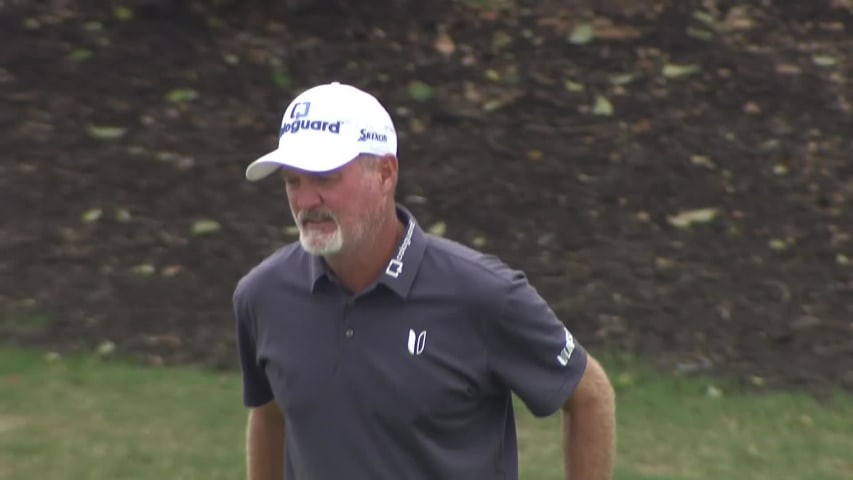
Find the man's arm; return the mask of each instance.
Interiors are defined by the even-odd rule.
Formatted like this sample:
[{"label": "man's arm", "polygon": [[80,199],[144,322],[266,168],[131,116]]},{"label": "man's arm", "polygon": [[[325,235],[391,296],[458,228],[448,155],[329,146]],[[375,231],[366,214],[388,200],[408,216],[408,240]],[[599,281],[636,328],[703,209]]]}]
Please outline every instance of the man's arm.
[{"label": "man's arm", "polygon": [[246,445],[247,453],[247,480],[284,480],[284,418],[274,400],[263,405],[250,409],[247,428],[247,441]]},{"label": "man's arm", "polygon": [[613,472],[615,441],[615,397],[613,389],[603,368],[590,354],[585,370],[571,397],[562,406],[562,427],[564,470],[568,480],[610,480]]}]

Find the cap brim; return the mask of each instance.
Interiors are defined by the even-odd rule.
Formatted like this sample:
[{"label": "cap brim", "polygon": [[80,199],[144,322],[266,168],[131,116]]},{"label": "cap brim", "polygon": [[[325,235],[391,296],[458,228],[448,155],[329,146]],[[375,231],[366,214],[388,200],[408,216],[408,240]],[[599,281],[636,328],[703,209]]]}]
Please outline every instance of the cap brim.
[{"label": "cap brim", "polygon": [[317,173],[332,171],[345,165],[357,157],[361,153],[350,149],[336,148],[330,144],[318,146],[313,142],[309,145],[294,145],[277,149],[253,161],[247,168],[245,174],[247,181],[257,181],[267,177],[283,166],[303,171]]}]

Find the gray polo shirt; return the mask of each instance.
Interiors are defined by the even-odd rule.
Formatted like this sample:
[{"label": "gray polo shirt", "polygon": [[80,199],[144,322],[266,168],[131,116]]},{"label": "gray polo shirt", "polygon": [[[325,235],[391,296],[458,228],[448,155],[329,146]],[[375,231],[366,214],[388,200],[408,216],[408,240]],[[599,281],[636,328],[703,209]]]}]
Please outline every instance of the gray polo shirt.
[{"label": "gray polo shirt", "polygon": [[260,263],[239,281],[233,297],[246,407],[258,406],[275,399],[285,416],[285,471],[287,480],[489,480],[518,478],[516,434],[511,392],[515,393],[537,417],[554,413],[571,394],[586,367],[587,355],[521,272],[510,268],[497,258],[422,231],[409,211],[400,205],[397,213],[407,229],[382,275],[369,287],[354,295],[338,284],[321,258],[308,254],[296,243],[284,246]]}]

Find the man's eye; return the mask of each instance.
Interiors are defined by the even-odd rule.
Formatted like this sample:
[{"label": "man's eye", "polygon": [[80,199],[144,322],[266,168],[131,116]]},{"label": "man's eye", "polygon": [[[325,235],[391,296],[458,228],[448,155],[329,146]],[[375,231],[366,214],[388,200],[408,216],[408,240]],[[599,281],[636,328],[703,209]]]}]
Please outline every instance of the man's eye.
[{"label": "man's eye", "polygon": [[324,185],[329,185],[335,182],[338,178],[336,175],[319,175],[315,177],[315,181],[317,184]]},{"label": "man's eye", "polygon": [[299,182],[299,178],[285,178],[285,182],[286,186],[291,187],[298,186]]}]

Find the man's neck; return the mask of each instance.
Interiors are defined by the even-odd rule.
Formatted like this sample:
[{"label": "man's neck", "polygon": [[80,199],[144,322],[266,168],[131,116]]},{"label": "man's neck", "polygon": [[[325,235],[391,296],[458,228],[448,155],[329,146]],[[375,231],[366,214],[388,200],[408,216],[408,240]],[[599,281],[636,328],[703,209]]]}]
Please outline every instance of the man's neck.
[{"label": "man's neck", "polygon": [[325,258],[327,264],[341,283],[352,293],[357,294],[376,280],[386,266],[404,231],[404,227],[396,215],[396,211],[392,210],[385,218],[381,225],[358,246],[344,255]]}]

